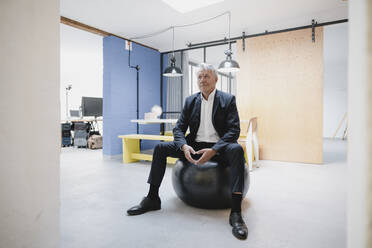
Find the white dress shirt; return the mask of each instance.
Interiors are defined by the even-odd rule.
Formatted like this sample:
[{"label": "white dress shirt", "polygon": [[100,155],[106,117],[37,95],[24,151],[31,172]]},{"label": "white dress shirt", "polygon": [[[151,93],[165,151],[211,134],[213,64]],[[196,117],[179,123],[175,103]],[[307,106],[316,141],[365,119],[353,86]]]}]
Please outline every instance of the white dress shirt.
[{"label": "white dress shirt", "polygon": [[212,120],[212,114],[214,98],[215,98],[216,89],[214,89],[209,96],[207,101],[200,92],[202,101],[201,104],[201,112],[199,129],[198,130],[195,141],[198,142],[202,142],[217,143],[220,138],[217,133],[213,125]]}]

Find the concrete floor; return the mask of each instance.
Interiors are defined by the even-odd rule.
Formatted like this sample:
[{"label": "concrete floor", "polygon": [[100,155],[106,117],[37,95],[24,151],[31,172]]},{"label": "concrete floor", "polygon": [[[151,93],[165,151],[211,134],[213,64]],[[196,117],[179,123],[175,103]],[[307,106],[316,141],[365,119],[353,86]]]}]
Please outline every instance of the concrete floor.
[{"label": "concrete floor", "polygon": [[261,167],[252,171],[250,189],[243,203],[243,214],[249,229],[249,238],[243,242],[233,237],[228,221],[229,210],[204,210],[187,206],[176,197],[171,184],[171,167],[167,170],[160,192],[163,209],[140,216],[126,216],[126,209],[138,203],[148,190],[146,182],[150,166],[147,162],[128,164],[121,164],[121,161],[103,159],[101,150],[96,151],[83,149],[63,148],[61,154],[61,248],[97,248],[172,247],[211,247],[215,248],[238,247],[263,248],[341,248],[346,247],[346,142],[338,140],[324,140],[324,165],[317,165],[268,161],[260,161]]}]

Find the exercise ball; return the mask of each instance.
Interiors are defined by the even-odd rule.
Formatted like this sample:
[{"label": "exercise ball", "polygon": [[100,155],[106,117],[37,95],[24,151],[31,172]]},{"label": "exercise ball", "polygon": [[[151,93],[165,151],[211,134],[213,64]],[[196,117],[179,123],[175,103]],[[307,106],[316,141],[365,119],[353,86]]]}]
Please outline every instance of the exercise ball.
[{"label": "exercise ball", "polygon": [[[200,208],[211,209],[223,209],[231,207],[231,188],[230,167],[225,166],[212,161],[207,162],[202,165],[196,165],[186,161],[178,160],[173,168],[172,175],[172,181],[173,187],[178,197],[188,205]],[[243,197],[244,199],[249,187],[249,169],[245,166],[244,176],[245,182],[244,181]]]}]

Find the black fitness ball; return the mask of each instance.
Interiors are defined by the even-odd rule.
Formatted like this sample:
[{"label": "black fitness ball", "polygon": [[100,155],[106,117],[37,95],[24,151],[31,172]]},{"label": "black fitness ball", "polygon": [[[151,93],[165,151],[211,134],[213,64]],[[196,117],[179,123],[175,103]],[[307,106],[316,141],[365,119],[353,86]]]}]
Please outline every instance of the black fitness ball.
[{"label": "black fitness ball", "polygon": [[[230,167],[225,166],[211,161],[207,162],[202,165],[196,165],[186,161],[178,160],[173,168],[172,177],[172,181],[173,187],[178,197],[187,204],[198,208],[215,209],[223,209],[231,207],[231,188]],[[249,170],[245,165],[244,177],[245,181],[244,183],[243,198],[245,197],[249,187]]]}]

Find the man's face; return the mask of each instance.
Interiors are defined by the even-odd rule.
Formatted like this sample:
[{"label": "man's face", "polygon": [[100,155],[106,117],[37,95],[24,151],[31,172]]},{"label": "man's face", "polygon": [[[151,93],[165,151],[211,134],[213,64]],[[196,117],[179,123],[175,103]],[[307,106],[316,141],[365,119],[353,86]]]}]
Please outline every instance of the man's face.
[{"label": "man's face", "polygon": [[217,78],[212,71],[208,70],[203,70],[198,73],[198,84],[199,88],[202,93],[208,94],[214,90],[217,82]]}]

